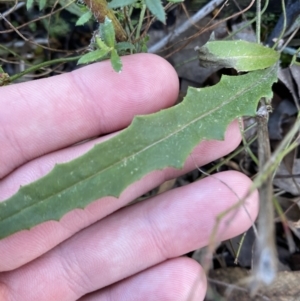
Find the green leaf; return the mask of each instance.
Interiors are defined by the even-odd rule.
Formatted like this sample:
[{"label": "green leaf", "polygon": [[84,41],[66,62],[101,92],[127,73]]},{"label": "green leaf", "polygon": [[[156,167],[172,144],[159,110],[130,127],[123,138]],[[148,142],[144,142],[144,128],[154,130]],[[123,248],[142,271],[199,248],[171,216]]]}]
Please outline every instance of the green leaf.
[{"label": "green leaf", "polygon": [[128,42],[120,42],[116,44],[115,49],[119,52],[129,50],[135,50],[135,46],[132,43]]},{"label": "green leaf", "polygon": [[239,71],[250,71],[267,68],[271,66],[276,63],[279,59],[279,53],[272,49],[268,47],[262,46],[258,44],[240,40],[238,41],[213,41],[207,42],[204,46],[194,49],[199,51],[199,55],[200,65],[204,67],[216,67],[233,68]]},{"label": "green leaf", "polygon": [[111,57],[110,58],[113,69],[117,72],[121,72],[122,68],[122,64],[121,59],[118,54],[116,50],[114,48],[111,53]]},{"label": "green leaf", "polygon": [[85,13],[77,20],[76,25],[77,26],[83,25],[89,21],[92,17],[93,15],[91,11],[88,11]]},{"label": "green leaf", "polygon": [[43,10],[46,4],[46,1],[48,0],[39,0],[39,9],[40,11]]},{"label": "green leaf", "polygon": [[88,53],[84,55],[79,59],[77,64],[85,64],[97,61],[98,60],[105,57],[109,52],[111,50],[104,49],[100,49]]},{"label": "green leaf", "polygon": [[168,2],[175,3],[181,3],[185,1],[183,0],[168,0]]},{"label": "green leaf", "polygon": [[166,23],[166,19],[164,9],[162,5],[161,0],[145,0],[146,5],[153,15],[160,21],[165,24]]},{"label": "green leaf", "polygon": [[82,14],[82,10],[74,1],[70,6],[70,0],[60,0],[58,1],[62,7],[66,7],[63,9],[66,10],[75,15],[78,17],[80,17]]},{"label": "green leaf", "polygon": [[134,3],[138,1],[136,0],[112,0],[108,5],[108,7],[114,9],[114,8],[123,7],[128,5],[132,5]]},{"label": "green leaf", "polygon": [[35,0],[27,0],[26,6],[27,10],[29,10],[33,7],[34,1]]},{"label": "green leaf", "polygon": [[96,42],[98,46],[100,49],[104,49],[108,51],[108,52],[112,50],[112,48],[107,46],[99,37],[96,37]]},{"label": "green leaf", "polygon": [[115,32],[113,24],[111,20],[107,17],[105,17],[105,19],[104,23],[100,24],[100,36],[101,38],[107,46],[114,48],[115,44]]},{"label": "green leaf", "polygon": [[33,183],[22,187],[17,193],[5,201],[0,203],[0,239],[21,230],[29,229],[38,224],[50,220],[58,220],[68,212],[76,208],[85,208],[88,204],[105,196],[119,197],[124,189],[154,170],[160,170],[170,167],[181,169],[185,161],[195,147],[200,141],[216,139],[220,140],[224,139],[224,132],[231,121],[240,116],[255,116],[259,99],[263,97],[272,98],[271,86],[277,79],[277,73],[278,65],[262,70],[235,77],[223,76],[219,84],[206,88],[190,88],[183,102],[171,108],[149,115],[136,117],[128,128],[106,142],[99,144],[82,156],[70,162],[56,165],[49,174]]}]

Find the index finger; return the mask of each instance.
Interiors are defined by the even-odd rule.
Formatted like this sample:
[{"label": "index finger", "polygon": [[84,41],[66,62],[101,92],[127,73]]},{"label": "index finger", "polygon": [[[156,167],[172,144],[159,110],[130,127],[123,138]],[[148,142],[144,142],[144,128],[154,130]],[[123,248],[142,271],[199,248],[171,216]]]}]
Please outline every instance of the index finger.
[{"label": "index finger", "polygon": [[85,139],[124,128],[130,123],[134,115],[151,113],[175,103],[178,93],[178,78],[173,68],[164,60],[157,56],[149,54],[138,54],[122,58],[123,66],[123,71],[119,73],[114,72],[109,61],[94,64],[66,74],[40,80],[0,88],[0,160],[1,164],[0,179],[24,163],[42,155],[65,147]]}]

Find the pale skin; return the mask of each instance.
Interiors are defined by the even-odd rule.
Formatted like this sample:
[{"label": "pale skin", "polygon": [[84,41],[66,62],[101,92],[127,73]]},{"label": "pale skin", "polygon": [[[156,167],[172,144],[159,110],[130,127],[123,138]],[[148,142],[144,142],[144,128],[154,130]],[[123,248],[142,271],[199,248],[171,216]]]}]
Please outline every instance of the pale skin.
[{"label": "pale skin", "polygon": [[[241,139],[237,122],[233,122],[227,130],[224,141],[206,141],[197,146],[187,160],[183,170],[168,169],[153,172],[126,189],[117,200],[108,196],[91,204],[84,210],[74,210],[63,217],[59,222],[51,221],[39,225],[28,231],[22,231],[0,241],[0,301],[62,301],[150,300],[203,300],[206,290],[206,277],[200,265],[191,259],[180,256],[200,247],[207,245],[218,214],[235,203],[245,195],[251,184],[250,180],[242,174],[232,171],[224,172],[186,186],[172,190],[146,201],[118,210],[133,200],[166,180],[182,175],[195,168],[225,155],[237,147]],[[0,200],[6,199],[18,190],[19,186],[34,181],[49,172],[57,162],[66,162],[84,153],[107,135],[127,127],[135,115],[151,113],[170,106],[176,101],[178,90],[178,78],[172,67],[160,57],[148,54],[140,54],[122,58],[124,66],[122,73],[115,73],[108,62],[97,63],[70,73],[42,80],[8,86],[0,88]],[[221,220],[217,238],[223,240],[236,236],[249,228],[256,217],[258,208],[258,197],[256,191],[245,202],[248,213],[243,208]],[[98,135],[103,137],[78,145],[73,144]]]}]

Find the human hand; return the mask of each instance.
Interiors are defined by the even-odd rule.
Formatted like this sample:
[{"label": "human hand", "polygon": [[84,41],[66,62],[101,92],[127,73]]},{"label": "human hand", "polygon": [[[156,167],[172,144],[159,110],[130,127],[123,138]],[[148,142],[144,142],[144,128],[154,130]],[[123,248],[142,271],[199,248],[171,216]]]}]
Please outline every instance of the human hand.
[{"label": "human hand", "polygon": [[[190,251],[207,245],[218,214],[236,202],[245,195],[251,184],[250,180],[240,173],[228,171],[154,197],[149,200],[118,210],[139,196],[168,179],[176,177],[222,156],[234,149],[241,140],[238,124],[234,121],[229,127],[224,141],[205,141],[195,148],[182,170],[167,169],[153,172],[127,188],[118,199],[106,197],[92,203],[83,210],[78,209],[68,213],[59,221],[50,221],[39,225],[28,231],[22,231],[0,241],[0,301],[56,301],[149,300],[200,300],[204,298],[206,287],[205,275],[199,264],[191,259],[178,257]],[[106,135],[127,127],[135,115],[147,114],[172,105],[178,95],[178,81],[176,73],[166,61],[154,55],[140,54],[122,58],[124,66],[120,74],[113,72],[109,62],[97,63],[70,73],[46,79],[0,88],[0,163],[0,199],[5,200],[18,190],[19,186],[32,182],[49,172],[57,162],[65,162],[77,157],[89,150],[95,143],[108,139]],[[236,212],[225,217],[218,228],[218,238],[223,240],[236,236],[251,226],[251,220],[242,207]],[[258,209],[257,193],[253,193],[245,205],[254,221]],[[73,144],[101,134],[101,138],[78,145]]]}]

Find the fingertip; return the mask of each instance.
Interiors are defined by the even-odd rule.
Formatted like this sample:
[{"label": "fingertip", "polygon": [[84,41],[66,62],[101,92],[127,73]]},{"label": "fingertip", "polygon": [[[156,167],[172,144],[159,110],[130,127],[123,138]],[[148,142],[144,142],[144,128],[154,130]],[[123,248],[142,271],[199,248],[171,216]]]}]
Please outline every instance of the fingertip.
[{"label": "fingertip", "polygon": [[141,79],[140,85],[140,89],[142,90],[146,89],[146,95],[152,95],[153,98],[152,101],[154,105],[158,105],[155,110],[156,111],[162,108],[168,107],[174,104],[178,98],[179,90],[179,79],[177,74],[175,70],[171,64],[160,56],[153,54],[143,53],[141,54],[137,54],[124,57],[124,72],[128,71],[129,72],[132,68],[138,74],[137,77]]},{"label": "fingertip", "polygon": [[[101,109],[100,115],[104,118],[105,122],[101,127],[108,127],[105,132],[109,132],[121,129],[129,124],[134,116],[152,113],[172,105],[176,102],[179,90],[179,82],[177,74],[174,68],[165,60],[157,55],[144,53],[125,56],[121,58],[123,66],[122,70],[119,74],[113,70],[110,61],[106,61],[90,65],[75,71],[74,70],[75,80],[82,91],[86,91],[90,94],[90,98],[94,100],[95,112],[97,112]],[[113,114],[120,118],[107,118]],[[116,120],[121,120],[117,124]]]},{"label": "fingertip", "polygon": [[160,88],[162,89],[175,99],[177,99],[179,91],[179,80],[178,75],[176,71],[172,65],[166,60],[160,56],[155,54],[145,53],[140,53],[142,54],[137,54],[124,57],[124,64],[125,68],[132,66],[134,61],[137,72],[141,73],[141,76],[145,75],[149,76],[159,83],[160,83]]},{"label": "fingertip", "polygon": [[186,257],[181,257],[176,259],[177,263],[176,270],[181,274],[183,278],[182,280],[185,280],[187,284],[186,288],[186,292],[187,300],[204,300],[206,294],[207,288],[207,278],[205,272],[199,263],[193,259]]}]

